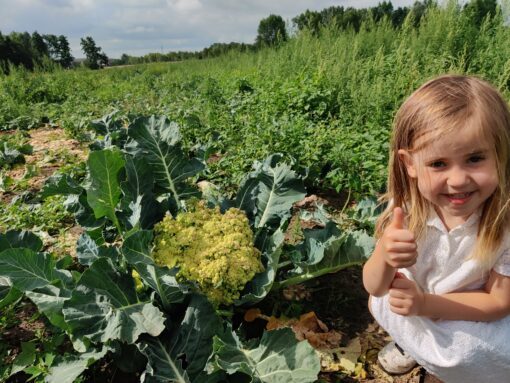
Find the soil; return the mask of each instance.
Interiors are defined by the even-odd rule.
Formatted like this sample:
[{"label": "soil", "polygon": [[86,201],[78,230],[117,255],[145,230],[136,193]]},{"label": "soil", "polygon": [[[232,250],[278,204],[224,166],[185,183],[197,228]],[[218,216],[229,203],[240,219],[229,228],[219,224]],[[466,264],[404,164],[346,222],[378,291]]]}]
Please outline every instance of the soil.
[{"label": "soil", "polygon": [[[42,189],[45,181],[49,177],[64,164],[64,157],[71,158],[75,161],[81,160],[85,161],[87,157],[87,150],[85,145],[74,139],[68,138],[65,132],[62,128],[50,126],[45,126],[40,128],[27,131],[30,137],[28,143],[33,147],[33,151],[31,155],[25,155],[25,164],[16,166],[6,172],[6,175],[12,178],[16,181],[20,181],[25,174],[26,165],[35,165],[38,173],[28,180],[29,191],[36,192]],[[5,203],[9,203],[16,194],[8,191],[7,193],[0,193],[0,200]]]},{"label": "soil", "polygon": [[384,372],[377,362],[377,353],[391,338],[373,319],[368,309],[368,294],[363,289],[361,267],[351,267],[333,274],[329,274],[310,281],[309,286],[311,294],[305,306],[316,313],[318,318],[323,321],[331,328],[343,333],[342,346],[350,344],[354,341],[361,345],[358,360],[363,363],[363,367],[367,374],[365,378],[353,378],[340,373],[328,373],[321,376],[328,382],[396,383],[442,383],[439,379],[427,373],[422,367],[418,366],[408,373],[400,376],[392,376]]}]

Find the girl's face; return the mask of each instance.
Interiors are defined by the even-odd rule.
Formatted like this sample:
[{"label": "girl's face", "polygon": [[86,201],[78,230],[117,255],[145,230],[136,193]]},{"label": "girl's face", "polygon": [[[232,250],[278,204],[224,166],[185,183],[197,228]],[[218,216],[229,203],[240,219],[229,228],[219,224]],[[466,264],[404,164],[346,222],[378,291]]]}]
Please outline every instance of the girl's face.
[{"label": "girl's face", "polygon": [[[482,137],[478,129],[473,126],[467,126],[459,132],[444,135],[417,151],[398,150],[399,158],[404,161],[408,175],[412,178],[417,179],[418,188],[422,196],[433,204],[439,216],[447,228],[449,230],[465,222],[469,216],[482,207],[484,203],[495,191],[499,182],[493,143]],[[416,140],[415,147],[419,147],[431,136],[426,134]]]}]

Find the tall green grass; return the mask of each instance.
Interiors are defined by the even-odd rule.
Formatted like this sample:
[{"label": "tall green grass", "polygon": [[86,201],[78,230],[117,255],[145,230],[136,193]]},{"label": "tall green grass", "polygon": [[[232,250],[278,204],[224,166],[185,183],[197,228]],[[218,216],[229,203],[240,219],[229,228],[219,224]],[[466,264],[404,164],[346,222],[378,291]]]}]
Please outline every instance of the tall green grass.
[{"label": "tall green grass", "polygon": [[117,109],[121,117],[128,119],[130,114],[165,114],[182,124],[184,137],[188,144],[210,140],[217,131],[221,138],[215,145],[222,159],[212,165],[207,177],[233,187],[255,159],[261,159],[271,152],[278,151],[296,159],[297,166],[310,167],[309,183],[318,187],[352,191],[354,196],[377,193],[384,190],[388,139],[394,114],[404,99],[424,81],[442,73],[464,73],[477,75],[493,83],[510,100],[510,32],[501,13],[486,19],[480,28],[475,26],[456,1],[450,1],[441,7],[430,9],[416,29],[410,15],[401,29],[395,30],[387,20],[366,22],[358,33],[351,31],[339,31],[332,27],[322,30],[318,38],[304,31],[276,49],[265,49],[253,54],[230,53],[217,59],[154,64],[94,71],[71,71],[55,70],[49,73],[30,73],[16,68],[9,76],[0,77],[0,127],[25,128],[49,120],[62,126],[77,137],[82,136],[89,121]]}]

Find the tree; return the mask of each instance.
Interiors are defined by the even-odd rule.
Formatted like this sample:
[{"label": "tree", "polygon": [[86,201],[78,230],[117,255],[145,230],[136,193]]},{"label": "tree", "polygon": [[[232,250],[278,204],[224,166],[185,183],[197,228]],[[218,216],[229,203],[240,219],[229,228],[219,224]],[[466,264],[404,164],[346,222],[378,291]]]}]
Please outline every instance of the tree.
[{"label": "tree", "polygon": [[487,16],[494,17],[496,14],[498,5],[496,0],[472,0],[464,6],[464,9],[477,27],[480,27],[483,21]]},{"label": "tree", "polygon": [[102,51],[101,47],[96,46],[96,44],[92,37],[88,36],[81,39],[80,43],[82,50],[86,56],[86,60],[85,65],[92,69],[97,69],[108,64],[108,57]]},{"label": "tree", "polygon": [[40,64],[43,61],[44,57],[49,57],[48,47],[42,36],[36,31],[35,30],[32,34],[31,39],[32,50],[34,57],[34,61],[35,61]]},{"label": "tree", "polygon": [[281,16],[272,14],[266,18],[261,20],[258,27],[258,34],[256,40],[257,46],[267,45],[268,46],[273,46],[279,43],[279,42],[286,41],[288,37],[286,29],[285,23]]},{"label": "tree", "polygon": [[71,54],[69,43],[67,39],[64,35],[60,35],[58,38],[58,55],[59,57],[57,61],[61,66],[65,68],[69,68],[71,67],[74,60],[74,58]]}]

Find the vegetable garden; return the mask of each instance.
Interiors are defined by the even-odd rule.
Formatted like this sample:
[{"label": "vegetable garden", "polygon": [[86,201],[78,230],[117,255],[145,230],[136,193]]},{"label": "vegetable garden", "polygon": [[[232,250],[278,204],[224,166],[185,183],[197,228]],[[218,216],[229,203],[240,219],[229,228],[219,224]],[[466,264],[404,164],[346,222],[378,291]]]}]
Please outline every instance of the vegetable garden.
[{"label": "vegetable garden", "polygon": [[[500,14],[475,27],[452,1],[443,8],[431,9],[416,29],[411,18],[397,31],[386,21],[367,23],[358,33],[325,29],[318,38],[303,32],[279,48],[263,50],[255,54],[232,54],[213,60],[107,69],[99,72],[56,70],[50,73],[32,73],[13,68],[9,76],[0,77],[0,329],[0,381],[72,382],[129,381],[162,382],[273,382],[368,381],[377,377],[370,364],[374,354],[366,344],[348,364],[345,357],[335,355],[331,361],[324,349],[345,348],[348,340],[339,333],[352,325],[336,326],[332,317],[357,321],[347,311],[366,316],[366,296],[328,290],[328,302],[321,308],[313,304],[335,279],[360,289],[359,268],[373,248],[372,230],[378,211],[376,198],[384,189],[388,134],[397,105],[420,83],[437,73],[454,72],[477,74],[496,84],[507,97],[510,83],[509,32]],[[33,140],[43,132],[47,135],[43,146]],[[48,148],[50,141],[62,143]]]}]

